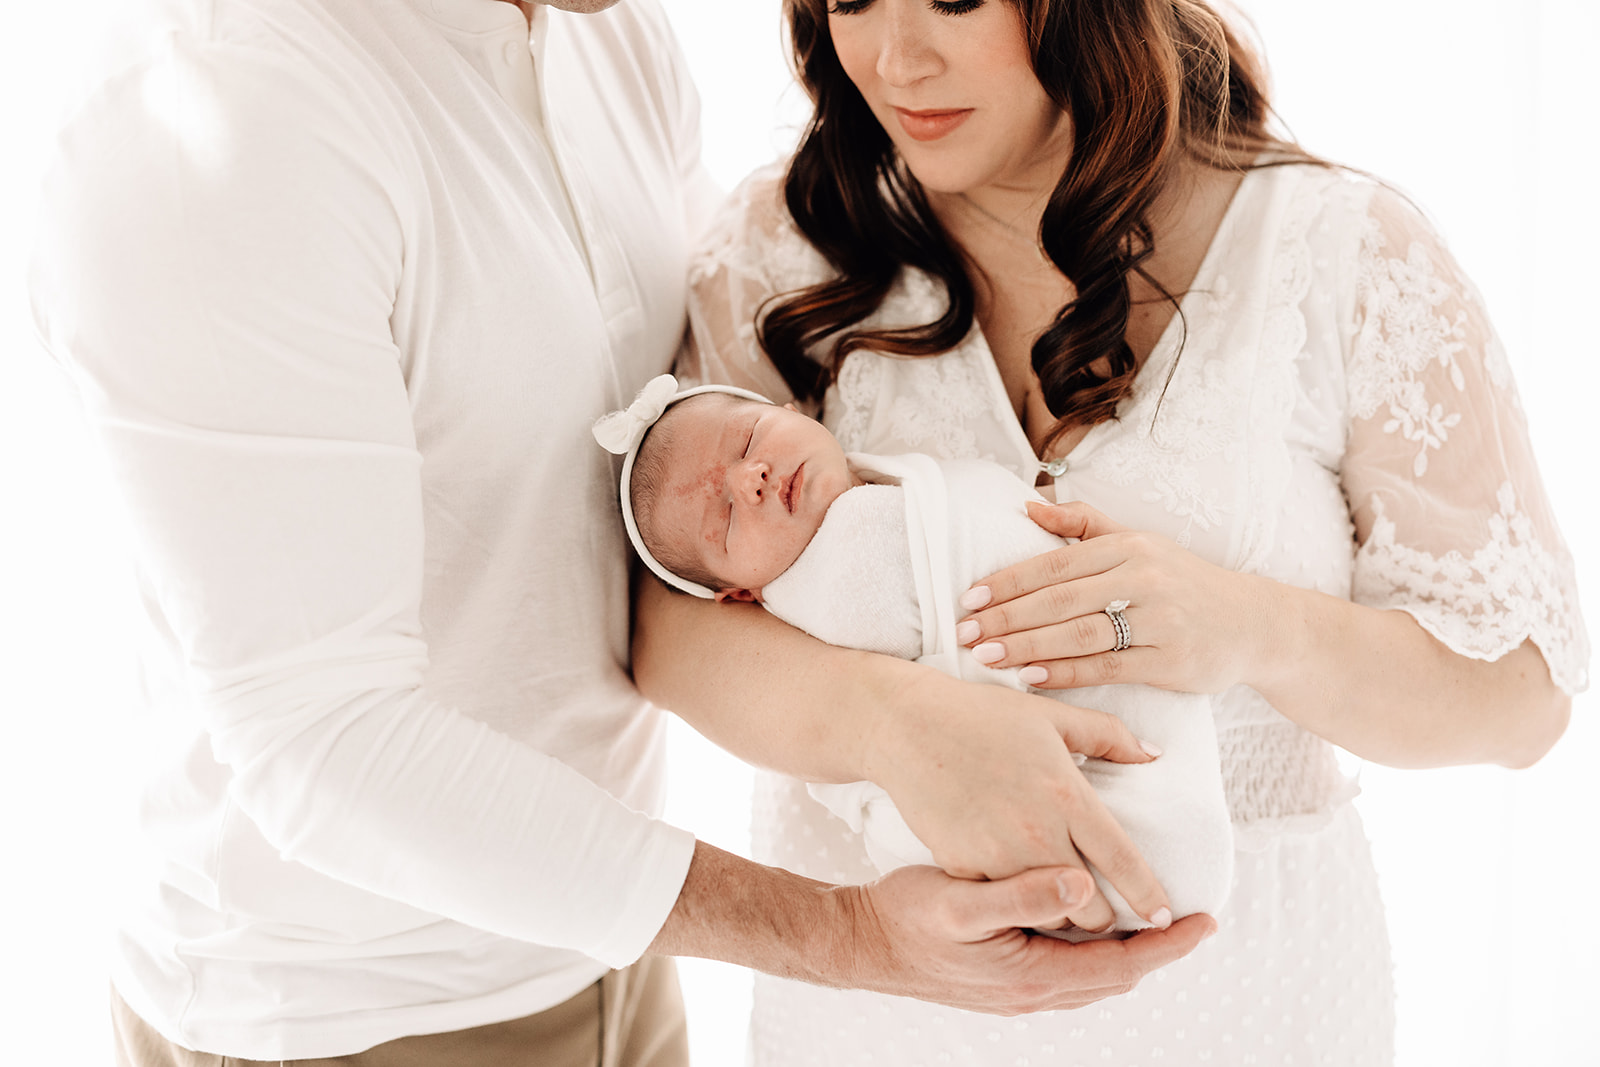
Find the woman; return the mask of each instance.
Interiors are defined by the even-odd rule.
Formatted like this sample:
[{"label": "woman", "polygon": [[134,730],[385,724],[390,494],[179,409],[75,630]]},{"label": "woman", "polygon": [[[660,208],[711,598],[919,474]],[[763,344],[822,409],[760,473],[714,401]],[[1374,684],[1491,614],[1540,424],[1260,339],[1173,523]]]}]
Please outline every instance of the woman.
[{"label": "woman", "polygon": [[[798,67],[817,112],[787,172],[754,175],[733,199],[693,281],[698,373],[811,404],[850,450],[986,456],[1049,481],[1065,506],[1035,517],[1084,542],[999,575],[971,591],[967,640],[981,660],[1028,669],[1041,688],[1135,681],[1212,694],[1238,848],[1236,884],[1217,938],[1128,994],[1086,1010],[1000,1022],[909,1003],[757,979],[756,1063],[1220,1062],[1378,1064],[1392,1062],[1393,1013],[1386,936],[1368,848],[1331,745],[1395,766],[1535,762],[1560,735],[1588,659],[1569,558],[1545,502],[1507,366],[1475,292],[1416,209],[1383,186],[1318,162],[1270,133],[1256,61],[1204,3],[1173,0],[790,0],[787,10]],[[1051,798],[1031,748],[982,733],[983,694],[967,715],[893,694],[881,706],[807,707],[808,678],[876,668],[778,633],[769,619],[688,603],[645,587],[635,669],[645,691],[739,753],[806,777],[834,751],[888,789],[949,870],[987,876],[1096,847],[1070,829],[1084,814]],[[754,826],[760,858],[835,882],[872,876],[852,843],[792,786],[776,778],[763,784]],[[759,665],[748,688],[727,685],[712,650]],[[1046,836],[1029,803],[1061,817],[1069,842]],[[1105,606],[1126,599],[1127,648]],[[775,676],[800,695],[779,705],[766,697]],[[1012,708],[1003,726],[1036,725]]]}]

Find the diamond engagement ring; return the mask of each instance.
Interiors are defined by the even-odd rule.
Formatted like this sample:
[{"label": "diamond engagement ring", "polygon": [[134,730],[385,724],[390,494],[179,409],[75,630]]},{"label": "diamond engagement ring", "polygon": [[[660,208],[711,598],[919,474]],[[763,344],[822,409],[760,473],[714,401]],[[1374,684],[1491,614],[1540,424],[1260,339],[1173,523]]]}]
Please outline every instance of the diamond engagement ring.
[{"label": "diamond engagement ring", "polygon": [[1129,600],[1117,600],[1110,603],[1103,609],[1103,613],[1111,620],[1115,630],[1116,640],[1110,651],[1119,652],[1129,647],[1131,642],[1131,631],[1123,613],[1129,606]]}]

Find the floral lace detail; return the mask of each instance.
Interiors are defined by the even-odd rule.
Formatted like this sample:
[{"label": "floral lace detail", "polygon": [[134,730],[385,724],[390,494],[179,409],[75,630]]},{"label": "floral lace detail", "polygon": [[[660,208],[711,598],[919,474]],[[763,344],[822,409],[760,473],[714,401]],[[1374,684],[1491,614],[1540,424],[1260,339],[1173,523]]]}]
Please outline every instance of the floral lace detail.
[{"label": "floral lace detail", "polygon": [[1531,518],[1519,505],[1515,488],[1506,481],[1496,493],[1498,511],[1487,520],[1489,539],[1470,554],[1453,550],[1439,557],[1396,542],[1396,525],[1387,517],[1381,496],[1373,497],[1374,522],[1369,538],[1358,552],[1354,596],[1358,602],[1380,608],[1406,609],[1432,634],[1455,652],[1483,660],[1495,660],[1531,638],[1544,655],[1554,682],[1569,694],[1587,686],[1588,640],[1582,628],[1569,623],[1580,616],[1571,557],[1550,551],[1538,538]]},{"label": "floral lace detail", "polygon": [[[997,453],[994,426],[1011,415],[1002,409],[986,343],[975,327],[956,348],[936,356],[896,358],[861,349],[847,357],[827,398],[823,420],[847,451],[917,451],[945,459],[976,458],[997,462],[1027,477],[1010,455]],[[879,309],[865,321],[875,327],[927,321],[939,314],[945,298],[942,288],[922,271],[904,271]]]},{"label": "floral lace detail", "polygon": [[819,282],[830,274],[825,258],[804,238],[781,203],[779,183],[783,172],[778,166],[755,172],[732,193],[695,248],[688,265],[688,282],[692,287],[719,273],[756,285],[761,298]]},{"label": "floral lace detail", "polygon": [[[1458,358],[1468,347],[1469,310],[1482,311],[1476,292],[1460,278],[1443,278],[1426,243],[1413,239],[1403,259],[1383,255],[1388,238],[1377,220],[1369,218],[1362,239],[1356,298],[1369,309],[1349,365],[1350,412],[1354,418],[1371,418],[1387,407],[1384,433],[1397,434],[1418,446],[1411,466],[1418,478],[1427,473],[1430,452],[1443,448],[1464,416],[1442,400],[1430,397],[1418,376],[1430,363],[1439,363],[1458,392],[1467,388]],[[1484,353],[1484,365],[1493,384],[1507,390],[1512,378],[1503,346],[1491,334]]]},{"label": "floral lace detail", "polygon": [[[1314,279],[1313,260],[1308,238],[1312,222],[1324,211],[1324,198],[1307,190],[1297,197],[1285,216],[1271,264],[1267,301],[1247,430],[1253,441],[1262,443],[1250,448],[1247,470],[1250,500],[1282,499],[1292,473],[1287,453],[1269,443],[1282,440],[1296,409],[1298,385],[1294,362],[1306,355],[1307,327],[1302,305]],[[1244,512],[1235,569],[1249,573],[1258,572],[1276,540],[1278,509],[1259,507]]]},{"label": "floral lace detail", "polygon": [[858,351],[847,357],[841,366],[839,376],[827,392],[823,420],[846,452],[868,451],[874,398],[881,395],[888,377],[888,364],[874,353]]},{"label": "floral lace detail", "polygon": [[[1219,277],[1207,291],[1193,290],[1183,304],[1190,328],[1184,342],[1185,357],[1176,352],[1176,342],[1163,341],[1159,356],[1152,354],[1138,391],[1121,407],[1118,422],[1095,428],[1099,441],[1081,461],[1094,476],[1117,486],[1148,485],[1141,498],[1159,505],[1184,522],[1172,535],[1179,545],[1189,547],[1195,529],[1210,530],[1221,525],[1231,509],[1221,503],[1217,486],[1202,476],[1201,463],[1225,452],[1237,452],[1243,437],[1236,398],[1250,394],[1250,362],[1211,357],[1222,349],[1215,340],[1230,322],[1236,299],[1226,277]],[[1175,357],[1179,361],[1167,385],[1167,368]]]},{"label": "floral lace detail", "polygon": [[989,409],[983,377],[970,358],[958,350],[939,357],[913,380],[911,392],[897,394],[888,408],[888,424],[895,436],[908,447],[942,458],[990,458],[980,456],[977,436],[969,425],[972,419],[986,415]]},{"label": "floral lace detail", "polygon": [[[924,358],[918,374],[908,375],[895,392],[872,436],[880,436],[885,430],[903,449],[923,452],[941,458],[995,458],[983,451],[971,423],[988,416],[992,407],[983,370],[975,364],[969,344],[942,355]],[[864,448],[874,409],[894,364],[875,353],[857,352],[847,359],[841,371],[836,394],[830,394],[830,412],[836,396],[840,412],[834,431],[847,450]]]},{"label": "floral lace detail", "polygon": [[830,270],[824,257],[804,238],[783,206],[780,193],[783,169],[776,165],[754,173],[732,193],[691,256],[688,266],[690,336],[693,340],[689,360],[680,360],[679,374],[691,380],[724,382],[762,391],[778,400],[788,396],[787,386],[761,350],[756,331],[757,311],[769,297],[811,286],[828,277]]}]

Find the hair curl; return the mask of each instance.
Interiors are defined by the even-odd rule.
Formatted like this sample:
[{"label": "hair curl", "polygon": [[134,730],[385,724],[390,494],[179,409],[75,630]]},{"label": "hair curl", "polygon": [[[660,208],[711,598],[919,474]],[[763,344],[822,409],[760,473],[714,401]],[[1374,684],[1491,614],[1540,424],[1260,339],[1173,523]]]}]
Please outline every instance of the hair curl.
[{"label": "hair curl", "polygon": [[[1129,278],[1138,274],[1178,310],[1178,299],[1147,274],[1143,265],[1155,248],[1150,211],[1185,162],[1231,171],[1313,159],[1291,142],[1268,133],[1270,112],[1259,58],[1203,0],[993,0],[1012,4],[1021,18],[1034,72],[1047,93],[1072,121],[1071,158],[1045,205],[1039,236],[1041,248],[1076,291],[1032,345],[1031,360],[1055,423],[1048,437],[1112,418],[1138,367],[1125,336],[1130,310]],[[815,108],[785,177],[784,196],[794,223],[834,268],[835,276],[817,285],[769,299],[758,316],[758,338],[798,398],[818,399],[850,352],[864,348],[906,358],[933,355],[955,348],[971,329],[976,301],[963,254],[945,234],[920,187],[839,63],[828,29],[826,0],[784,0],[795,69]],[[916,327],[876,328],[859,325],[878,307],[905,266],[923,271],[942,285],[948,298],[943,316]]]}]

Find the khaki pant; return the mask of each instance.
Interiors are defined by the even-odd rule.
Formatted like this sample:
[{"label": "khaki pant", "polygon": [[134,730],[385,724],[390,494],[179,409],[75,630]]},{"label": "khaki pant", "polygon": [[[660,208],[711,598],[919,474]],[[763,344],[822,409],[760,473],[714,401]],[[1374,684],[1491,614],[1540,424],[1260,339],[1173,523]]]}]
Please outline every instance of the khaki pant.
[{"label": "khaki pant", "polygon": [[113,1035],[117,1067],[439,1067],[688,1067],[686,1022],[675,968],[670,958],[648,957],[627,969],[612,972],[567,1002],[532,1016],[456,1032],[400,1038],[352,1055],[304,1060],[263,1062],[196,1052],[170,1043],[112,993]]}]

